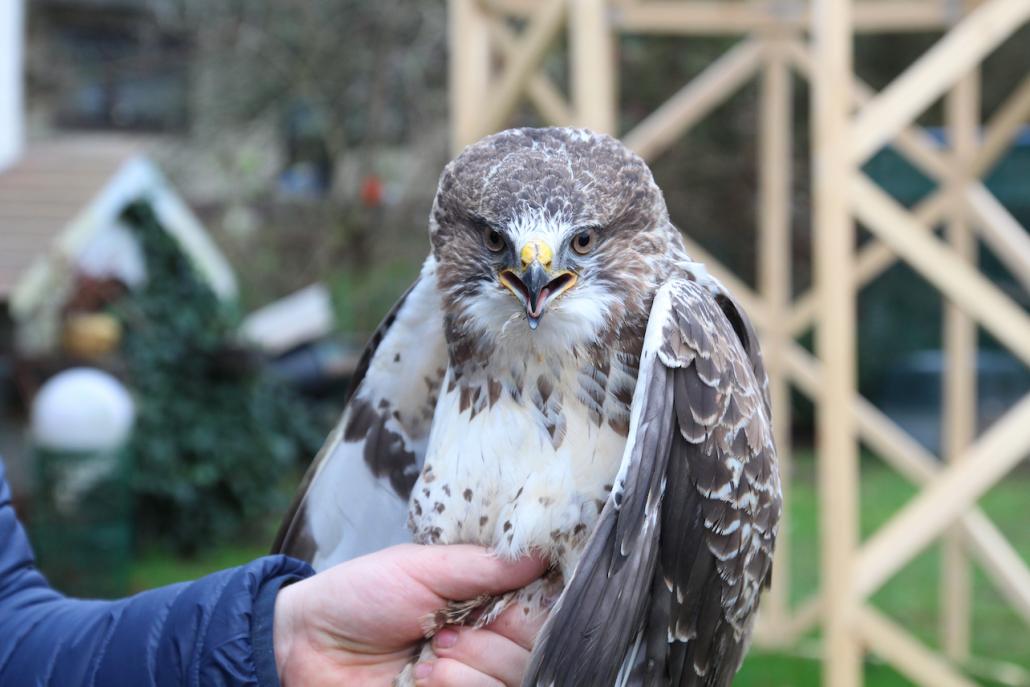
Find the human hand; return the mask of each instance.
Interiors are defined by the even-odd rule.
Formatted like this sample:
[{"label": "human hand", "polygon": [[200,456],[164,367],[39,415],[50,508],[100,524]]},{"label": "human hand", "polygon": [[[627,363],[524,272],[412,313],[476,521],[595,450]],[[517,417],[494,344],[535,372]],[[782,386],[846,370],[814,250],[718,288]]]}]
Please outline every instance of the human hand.
[{"label": "human hand", "polygon": [[[525,586],[543,573],[547,563],[534,557],[512,562],[499,559],[483,548],[463,545],[441,546],[400,545],[344,563],[280,590],[276,600],[273,632],[276,662],[283,687],[350,684],[388,685],[410,660],[423,636],[421,621],[453,600],[468,600],[483,594],[498,594]],[[544,619],[512,606],[495,621],[482,629],[449,626],[434,636],[433,647],[438,659],[415,667],[416,684],[428,686],[518,685],[528,664],[532,644]]]}]

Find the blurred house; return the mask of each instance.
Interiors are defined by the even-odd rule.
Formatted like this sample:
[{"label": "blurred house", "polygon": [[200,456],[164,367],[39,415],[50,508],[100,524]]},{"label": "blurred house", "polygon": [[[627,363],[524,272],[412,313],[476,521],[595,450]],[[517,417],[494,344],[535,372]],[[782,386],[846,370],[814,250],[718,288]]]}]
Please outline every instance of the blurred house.
[{"label": "blurred house", "polygon": [[140,139],[122,134],[61,134],[40,142],[26,142],[23,63],[24,7],[19,0],[0,2],[0,430],[0,453],[11,466],[13,482],[19,480],[20,414],[31,391],[49,373],[117,345],[117,324],[94,313],[120,291],[144,283],[147,271],[136,239],[120,219],[126,206],[140,199],[148,200],[166,231],[171,233],[216,294],[227,299],[236,297],[236,279],[231,267],[203,227],[151,160],[143,152]]}]

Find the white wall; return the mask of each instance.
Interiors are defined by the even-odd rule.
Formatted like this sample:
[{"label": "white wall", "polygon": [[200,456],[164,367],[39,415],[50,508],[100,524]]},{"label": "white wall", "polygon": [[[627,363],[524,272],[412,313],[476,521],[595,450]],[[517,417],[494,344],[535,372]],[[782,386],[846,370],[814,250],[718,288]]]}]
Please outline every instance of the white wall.
[{"label": "white wall", "polygon": [[24,138],[23,76],[24,7],[23,0],[0,0],[0,171],[16,161],[21,152]]}]

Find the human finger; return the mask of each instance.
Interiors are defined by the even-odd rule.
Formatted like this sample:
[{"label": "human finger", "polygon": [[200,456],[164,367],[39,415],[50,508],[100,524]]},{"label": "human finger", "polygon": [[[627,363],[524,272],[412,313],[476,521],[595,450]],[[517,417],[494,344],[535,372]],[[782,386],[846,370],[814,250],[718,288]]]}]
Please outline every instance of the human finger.
[{"label": "human finger", "polygon": [[415,683],[419,687],[512,687],[487,674],[480,672],[469,666],[456,660],[448,658],[439,658],[435,660],[417,664],[414,669]]},{"label": "human finger", "polygon": [[507,685],[519,685],[530,660],[530,651],[511,640],[494,632],[484,629],[448,627],[440,631],[433,639],[433,650],[438,657],[454,659]]},{"label": "human finger", "polygon": [[532,650],[535,644],[536,639],[548,616],[545,610],[532,608],[520,603],[513,603],[492,622],[484,628],[496,633],[514,642],[526,650]]}]

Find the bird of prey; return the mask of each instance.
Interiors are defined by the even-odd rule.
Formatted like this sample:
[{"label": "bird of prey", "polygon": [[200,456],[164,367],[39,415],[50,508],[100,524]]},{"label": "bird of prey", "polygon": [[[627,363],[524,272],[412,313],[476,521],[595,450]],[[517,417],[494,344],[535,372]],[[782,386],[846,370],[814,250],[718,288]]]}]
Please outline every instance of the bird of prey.
[{"label": "bird of prey", "polygon": [[468,147],[443,170],[429,220],[431,251],[418,278],[383,321],[365,351],[343,416],[310,469],[274,549],[312,562],[316,570],[396,542],[480,544],[509,559],[535,549],[552,561],[552,572],[525,589],[495,601],[487,616],[513,600],[549,614],[535,646],[525,685],[728,685],[746,652],[761,589],[769,583],[781,498],[766,379],[755,331],[738,303],[701,264],[690,259],[647,165],[615,139],[578,128],[525,128],[498,133]]}]

